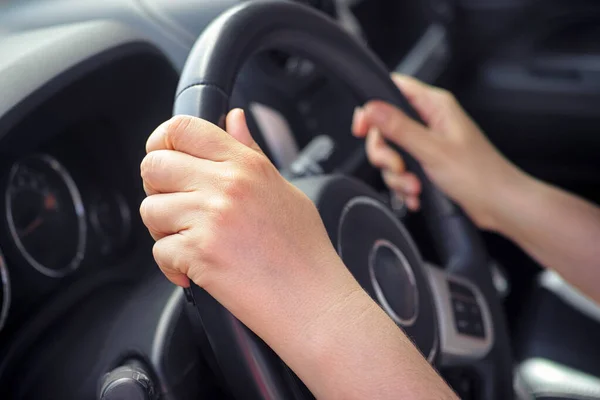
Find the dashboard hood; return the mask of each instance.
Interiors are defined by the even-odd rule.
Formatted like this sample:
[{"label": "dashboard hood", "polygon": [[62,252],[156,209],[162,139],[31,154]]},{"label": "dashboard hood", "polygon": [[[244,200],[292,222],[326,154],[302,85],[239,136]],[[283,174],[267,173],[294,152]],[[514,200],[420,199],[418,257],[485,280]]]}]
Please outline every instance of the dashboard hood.
[{"label": "dashboard hood", "polygon": [[180,0],[176,1],[162,0],[108,0],[91,2],[76,0],[33,0],[26,3],[14,2],[7,4],[0,4],[0,39],[21,32],[92,21],[109,20],[122,23],[153,44],[166,54],[177,70],[181,69],[194,41],[207,25],[219,14],[241,0]]}]

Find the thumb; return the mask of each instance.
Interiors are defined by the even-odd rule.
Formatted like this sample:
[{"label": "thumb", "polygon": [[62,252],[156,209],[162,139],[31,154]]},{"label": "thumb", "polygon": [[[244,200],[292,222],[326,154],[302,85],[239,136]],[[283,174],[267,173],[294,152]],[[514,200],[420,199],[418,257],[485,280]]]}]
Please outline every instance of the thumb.
[{"label": "thumb", "polygon": [[385,139],[401,147],[422,163],[427,163],[430,159],[436,155],[439,145],[439,139],[429,131],[429,129],[411,118],[395,106],[389,104],[381,101],[373,101],[366,104],[363,109],[363,116],[371,128],[377,128],[381,133]]},{"label": "thumb", "polygon": [[246,146],[262,154],[264,154],[258,145],[253,139],[248,127],[244,111],[239,108],[237,108],[230,111],[226,119],[226,131],[237,140]]},{"label": "thumb", "polygon": [[443,132],[448,131],[450,132],[456,129],[457,116],[460,115],[460,107],[451,94],[445,90],[431,86],[412,77],[393,73],[392,78],[398,87],[426,124],[432,129]]},{"label": "thumb", "polygon": [[425,122],[426,124],[430,125],[434,121],[436,116],[440,111],[439,101],[436,97],[438,89],[416,79],[410,76],[398,74],[392,74],[392,79],[415,110]]}]

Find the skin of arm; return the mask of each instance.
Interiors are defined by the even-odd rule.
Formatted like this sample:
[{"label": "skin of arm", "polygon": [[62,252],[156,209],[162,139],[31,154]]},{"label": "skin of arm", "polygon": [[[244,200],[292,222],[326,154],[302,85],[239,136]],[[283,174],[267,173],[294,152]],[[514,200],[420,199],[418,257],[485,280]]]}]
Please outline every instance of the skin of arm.
[{"label": "skin of arm", "polygon": [[402,158],[386,142],[384,138],[402,147],[418,160],[431,180],[452,199],[457,202],[481,229],[497,232],[511,239],[547,268],[553,269],[591,298],[600,303],[600,208],[574,195],[535,179],[519,169],[498,152],[449,92],[422,83],[406,76],[394,76],[395,81],[424,121],[426,126],[411,119],[395,107],[378,101],[371,102],[356,110],[353,125],[354,135],[367,138],[367,153],[371,163],[382,169],[383,179],[390,188],[405,200],[408,207],[413,210],[419,209],[420,181],[406,169]]},{"label": "skin of arm", "polygon": [[304,382],[318,399],[457,399],[452,391],[426,361],[406,336],[367,294],[349,272],[333,248],[315,205],[301,192],[282,177],[251,137],[242,110],[234,110],[226,117],[227,132],[202,119],[179,116],[164,123],[148,138],[146,155],[141,166],[141,173],[147,197],[139,208],[142,218],[156,242],[153,249],[154,258],[166,277],[179,286],[188,287],[191,280],[206,290],[269,345]]},{"label": "skin of arm", "polygon": [[[305,338],[311,350],[287,349],[282,354],[291,354],[284,360],[294,362],[298,354],[304,353],[307,358],[296,364],[299,371],[309,371],[311,375],[303,375],[303,382],[315,382],[314,386],[309,386],[317,398],[330,399],[424,399],[449,400],[458,398],[427,362],[410,341],[376,303],[361,289],[357,289],[356,294],[343,302],[339,302],[330,309],[331,316],[326,314],[314,320]],[[347,318],[347,312],[352,312],[353,318]]]},{"label": "skin of arm", "polygon": [[568,281],[600,304],[600,208],[576,196],[526,175],[522,175],[509,185],[503,196],[493,209],[492,222],[488,228],[505,236],[517,243],[542,265],[555,270]]}]

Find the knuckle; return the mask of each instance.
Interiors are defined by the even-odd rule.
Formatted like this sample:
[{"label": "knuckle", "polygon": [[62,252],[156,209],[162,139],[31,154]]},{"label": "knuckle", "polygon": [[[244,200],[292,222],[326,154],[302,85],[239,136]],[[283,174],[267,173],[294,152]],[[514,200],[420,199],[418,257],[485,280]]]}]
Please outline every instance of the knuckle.
[{"label": "knuckle", "polygon": [[273,173],[273,166],[269,160],[264,156],[256,153],[252,153],[246,157],[243,164],[244,170],[255,176],[263,178],[263,177],[270,178]]},{"label": "knuckle", "polygon": [[187,275],[194,258],[191,255],[194,249],[186,243],[188,243],[183,236],[178,236],[176,240],[171,240],[167,243],[163,241],[159,241],[155,243],[152,250],[154,258],[157,263],[162,270],[167,271],[175,272]]},{"label": "knuckle", "polygon": [[140,164],[140,172],[141,176],[144,181],[148,179],[150,168],[149,162],[150,164],[149,155],[153,153],[149,153],[149,154],[145,156]]},{"label": "knuckle", "polygon": [[156,242],[153,246],[152,251],[153,257],[156,262],[162,270],[164,264],[163,255],[160,246],[159,242]]},{"label": "knuckle", "polygon": [[161,269],[166,272],[170,272],[179,273],[187,275],[188,269],[189,268],[188,259],[187,255],[183,252],[176,248],[171,249],[168,253],[162,251],[161,247],[157,246],[159,243],[153,247],[157,250],[153,251],[155,260]]},{"label": "knuckle", "polygon": [[165,128],[165,137],[166,141],[170,144],[172,148],[177,149],[182,137],[183,137],[193,122],[194,118],[190,116],[184,115],[178,115],[170,119]]},{"label": "knuckle", "polygon": [[150,220],[152,219],[153,213],[154,207],[155,209],[154,203],[154,199],[150,196],[148,197],[147,197],[141,202],[139,212],[142,219],[145,224],[148,225]]},{"label": "knuckle", "polygon": [[157,241],[152,248],[152,252],[154,259],[159,267],[163,270],[167,270],[172,269],[171,263],[169,258],[169,254],[168,254],[162,241]]},{"label": "knuckle", "polygon": [[208,229],[203,236],[201,240],[201,244],[199,246],[202,250],[201,254],[204,260],[213,260],[215,257],[220,239],[219,231],[213,227],[212,229]]},{"label": "knuckle", "polygon": [[229,170],[221,177],[223,194],[232,201],[240,201],[247,198],[251,189],[251,180],[248,175],[250,174],[246,171],[234,170]]},{"label": "knuckle", "polygon": [[162,158],[159,152],[152,152],[147,154],[142,161],[140,168],[141,170],[141,174],[142,178],[146,181],[152,179],[154,172],[160,170],[162,166],[163,162]]},{"label": "knuckle", "polygon": [[222,227],[231,223],[234,217],[235,207],[234,203],[230,197],[226,195],[222,195],[220,196],[213,196],[210,202],[209,209],[210,207],[210,222],[207,227],[212,237],[218,234],[219,231]]},{"label": "knuckle", "polygon": [[190,267],[190,258],[187,251],[182,251],[182,249],[176,249],[179,251],[174,251],[171,262],[171,267],[176,271],[183,274],[188,275]]}]

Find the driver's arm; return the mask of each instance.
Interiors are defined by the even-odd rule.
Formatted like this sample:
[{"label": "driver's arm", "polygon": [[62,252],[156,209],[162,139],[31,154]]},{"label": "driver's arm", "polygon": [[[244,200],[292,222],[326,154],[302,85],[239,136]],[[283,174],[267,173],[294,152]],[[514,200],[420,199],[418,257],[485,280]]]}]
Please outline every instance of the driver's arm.
[{"label": "driver's arm", "polygon": [[385,143],[384,138],[404,148],[418,160],[431,180],[464,209],[480,228],[497,232],[511,239],[546,267],[555,270],[593,299],[600,302],[600,208],[574,195],[533,178],[519,169],[500,154],[487,139],[476,124],[471,120],[450,93],[424,84],[409,77],[395,76],[395,81],[425,122],[427,127],[411,119],[396,108],[380,102],[372,102],[356,110],[353,129],[356,136],[367,137],[367,153],[371,162],[382,169],[384,180],[390,188],[404,198],[408,207],[414,210],[419,208],[420,183],[414,175],[407,172],[400,156]]},{"label": "driver's arm", "polygon": [[142,163],[141,172],[147,194],[140,210],[144,222],[155,240],[153,254],[160,268],[173,283],[186,287],[193,281],[207,291],[270,346],[305,383],[318,399],[457,399],[452,391],[421,355],[408,338],[358,284],[335,251],[316,208],[312,201],[280,175],[251,137],[241,110],[233,110],[226,119],[227,132],[201,119],[189,117],[177,117],[160,126],[149,138],[147,145],[148,154]]}]

